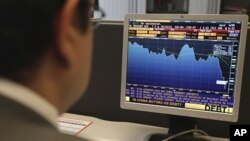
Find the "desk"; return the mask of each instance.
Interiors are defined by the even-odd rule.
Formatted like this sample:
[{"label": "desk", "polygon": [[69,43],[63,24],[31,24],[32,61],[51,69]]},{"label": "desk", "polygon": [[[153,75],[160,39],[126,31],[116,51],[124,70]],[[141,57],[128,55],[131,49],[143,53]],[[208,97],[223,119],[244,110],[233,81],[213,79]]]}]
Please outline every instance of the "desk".
[{"label": "desk", "polygon": [[[158,133],[163,134],[167,132],[169,130],[166,128],[158,127],[145,125],[126,122],[115,122],[103,120],[97,118],[86,116],[71,114],[65,113],[67,114],[62,115],[63,118],[75,119],[77,120],[92,121],[93,123],[78,134],[79,137],[82,138],[92,141],[148,141],[148,140],[152,134],[156,134]],[[212,141],[229,141],[229,139],[218,138],[212,137],[207,137]]]}]

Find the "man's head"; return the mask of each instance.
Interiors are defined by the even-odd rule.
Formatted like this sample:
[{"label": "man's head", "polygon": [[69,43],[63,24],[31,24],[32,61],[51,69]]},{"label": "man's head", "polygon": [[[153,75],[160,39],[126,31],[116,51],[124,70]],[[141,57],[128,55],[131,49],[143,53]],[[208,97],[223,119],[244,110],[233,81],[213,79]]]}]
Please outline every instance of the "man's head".
[{"label": "man's head", "polygon": [[62,112],[71,106],[81,95],[86,88],[88,84],[90,69],[92,49],[92,26],[90,18],[91,16],[92,5],[93,5],[91,0],[0,0],[0,7],[0,76],[16,81],[25,85],[38,92],[43,97],[53,104]]}]

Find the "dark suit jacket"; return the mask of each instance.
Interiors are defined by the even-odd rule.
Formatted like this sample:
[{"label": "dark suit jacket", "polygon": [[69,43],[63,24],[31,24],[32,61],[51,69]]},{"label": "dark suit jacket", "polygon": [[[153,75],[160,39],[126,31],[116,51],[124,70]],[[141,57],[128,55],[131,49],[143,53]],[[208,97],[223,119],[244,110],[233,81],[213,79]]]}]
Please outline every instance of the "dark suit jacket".
[{"label": "dark suit jacket", "polygon": [[16,102],[2,96],[0,96],[0,141],[83,141],[83,140],[77,137],[64,134],[60,133],[57,129],[42,117],[28,108]]}]

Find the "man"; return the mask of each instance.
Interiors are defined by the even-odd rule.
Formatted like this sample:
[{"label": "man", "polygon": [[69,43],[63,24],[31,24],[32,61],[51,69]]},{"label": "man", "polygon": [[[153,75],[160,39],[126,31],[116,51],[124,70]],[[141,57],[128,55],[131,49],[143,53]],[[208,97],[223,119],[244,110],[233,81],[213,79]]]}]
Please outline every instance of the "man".
[{"label": "man", "polygon": [[92,42],[92,24],[90,18],[91,17],[92,3],[90,0],[1,0],[0,3],[0,141],[78,141],[82,140],[72,136],[59,133],[57,126],[57,117],[71,106],[81,95],[87,87],[90,73]]}]

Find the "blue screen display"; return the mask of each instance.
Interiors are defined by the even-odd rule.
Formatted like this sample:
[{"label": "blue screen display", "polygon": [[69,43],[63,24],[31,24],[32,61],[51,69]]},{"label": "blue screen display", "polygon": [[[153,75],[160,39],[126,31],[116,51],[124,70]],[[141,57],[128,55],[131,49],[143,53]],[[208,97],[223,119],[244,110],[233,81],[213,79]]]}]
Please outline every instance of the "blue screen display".
[{"label": "blue screen display", "polygon": [[153,21],[148,21],[130,19],[128,35],[129,33],[128,44],[126,90],[126,102],[130,102],[184,108],[224,113],[231,114],[233,110],[234,92],[236,72],[240,34],[241,22],[233,21],[220,21],[216,22],[202,21],[181,21],[176,20],[164,22],[155,20]]}]

